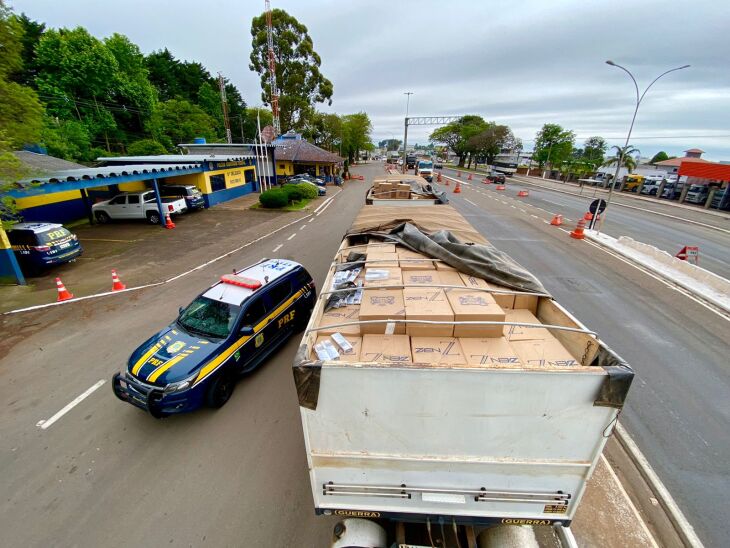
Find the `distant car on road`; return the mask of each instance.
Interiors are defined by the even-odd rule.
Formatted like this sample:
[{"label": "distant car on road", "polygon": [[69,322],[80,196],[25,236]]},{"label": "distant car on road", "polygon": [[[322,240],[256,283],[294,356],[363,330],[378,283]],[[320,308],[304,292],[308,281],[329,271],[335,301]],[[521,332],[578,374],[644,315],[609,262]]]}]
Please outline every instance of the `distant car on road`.
[{"label": "distant car on road", "polygon": [[434,163],[434,169],[443,169],[443,161],[439,159],[437,159]]},{"label": "distant car on road", "polygon": [[26,222],[16,224],[7,230],[8,239],[23,271],[30,275],[40,274],[44,269],[75,260],[84,252],[76,236],[60,224],[43,222]]},{"label": "distant car on road", "polygon": [[239,376],[252,371],[259,366],[292,335],[306,327],[316,300],[316,288],[311,276],[299,263],[278,259],[266,259],[247,268],[224,276],[182,309],[175,321],[148,339],[132,353],[125,368],[113,376],[113,391],[118,398],[146,411],[156,418],[192,411],[204,405],[219,409],[229,400]]},{"label": "distant car on road", "polygon": [[301,185],[310,185],[317,188],[318,194],[320,196],[326,195],[326,187],[322,186],[319,186],[312,182],[308,180],[301,178],[294,178],[285,182],[282,186]]},{"label": "distant car on road", "polygon": [[492,171],[486,175],[485,178],[492,183],[499,184],[505,184],[506,180],[505,176],[503,173]]},{"label": "distant car on road", "polygon": [[[139,192],[118,194],[111,199],[97,203],[92,206],[92,211],[96,220],[100,223],[106,223],[112,220],[145,219],[152,224],[159,224],[161,219],[154,191],[143,191]],[[161,197],[164,213],[172,215],[185,212],[187,208],[185,199],[176,197],[166,198]]]}]

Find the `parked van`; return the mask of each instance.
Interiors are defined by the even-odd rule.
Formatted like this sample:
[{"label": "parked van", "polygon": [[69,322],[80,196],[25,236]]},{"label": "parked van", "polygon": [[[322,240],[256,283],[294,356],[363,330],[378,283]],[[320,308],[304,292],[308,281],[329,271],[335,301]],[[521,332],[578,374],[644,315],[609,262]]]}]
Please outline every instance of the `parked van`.
[{"label": "parked van", "polygon": [[637,190],[644,180],[644,177],[640,175],[629,175],[626,177],[626,181],[624,185],[623,190],[629,192],[637,192]]}]

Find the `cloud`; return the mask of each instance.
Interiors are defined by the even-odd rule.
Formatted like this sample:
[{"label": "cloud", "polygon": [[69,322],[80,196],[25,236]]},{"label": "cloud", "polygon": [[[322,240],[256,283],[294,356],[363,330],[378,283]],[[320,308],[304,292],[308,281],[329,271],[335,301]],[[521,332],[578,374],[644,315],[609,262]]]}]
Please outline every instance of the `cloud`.
[{"label": "cloud", "polygon": [[[642,104],[634,130],[637,146],[647,152],[663,149],[675,155],[692,146],[706,149],[708,159],[730,159],[730,73],[727,69],[727,30],[730,26],[730,4],[719,0],[699,0],[675,10],[672,3],[660,0],[596,2],[527,0],[523,2],[456,0],[447,3],[432,1],[398,1],[273,0],[273,7],[285,9],[306,25],[323,60],[322,71],[334,84],[334,105],[321,109],[342,113],[366,111],[373,121],[375,140],[402,136],[406,101],[403,92],[412,90],[410,115],[456,115],[473,113],[511,126],[528,147],[542,123],[553,122],[575,131],[578,136],[603,135],[619,141],[624,137],[633,114],[634,86],[626,73],[603,63],[608,58],[631,69],[642,87],[666,69],[690,63],[693,67],[666,76],[651,89]],[[167,47],[178,57],[202,62],[211,72],[223,71],[239,88],[250,105],[260,103],[259,77],[248,70],[251,18],[262,11],[264,3],[221,0],[204,3],[181,0],[173,2],[130,0],[109,4],[85,0],[16,0],[13,7],[54,27],[83,25],[99,37],[119,32],[127,35],[146,52]],[[422,126],[409,128],[409,141],[424,142],[433,128]]]}]

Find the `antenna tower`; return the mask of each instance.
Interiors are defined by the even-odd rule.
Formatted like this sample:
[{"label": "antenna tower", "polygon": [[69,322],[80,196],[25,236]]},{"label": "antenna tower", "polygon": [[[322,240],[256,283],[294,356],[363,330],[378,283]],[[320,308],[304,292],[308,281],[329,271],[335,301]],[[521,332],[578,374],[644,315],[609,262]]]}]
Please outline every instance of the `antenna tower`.
[{"label": "antenna tower", "polygon": [[276,70],[273,39],[273,35],[272,14],[270,4],[270,0],[265,0],[267,31],[268,58],[269,74],[269,82],[271,98],[271,105],[275,135],[278,136],[281,132],[279,114],[279,91],[277,85],[275,68]]},{"label": "antenna tower", "polygon": [[225,87],[225,83],[224,78],[221,72],[219,72],[218,77],[222,107],[224,122],[225,129],[226,133],[227,143],[232,144],[232,137],[229,118],[228,113],[228,107],[226,94]]}]

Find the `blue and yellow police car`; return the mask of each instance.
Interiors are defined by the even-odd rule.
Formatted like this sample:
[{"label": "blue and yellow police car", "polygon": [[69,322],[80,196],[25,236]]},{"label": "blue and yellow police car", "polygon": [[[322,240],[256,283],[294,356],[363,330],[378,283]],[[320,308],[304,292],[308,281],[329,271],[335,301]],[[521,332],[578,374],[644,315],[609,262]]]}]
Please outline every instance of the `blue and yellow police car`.
[{"label": "blue and yellow police car", "polygon": [[302,265],[292,261],[279,259],[265,259],[247,268],[225,276],[182,309],[176,321],[153,336],[133,352],[125,370],[113,376],[112,387],[117,397],[158,417],[195,410],[204,405],[218,409],[229,400],[239,376],[256,368],[290,336],[306,326],[316,299],[316,290],[312,278]]},{"label": "blue and yellow police car", "polygon": [[43,222],[26,222],[13,225],[7,232],[9,240],[21,267],[27,274],[37,274],[52,266],[75,260],[82,254],[83,250],[76,235],[69,231],[60,224]]}]

